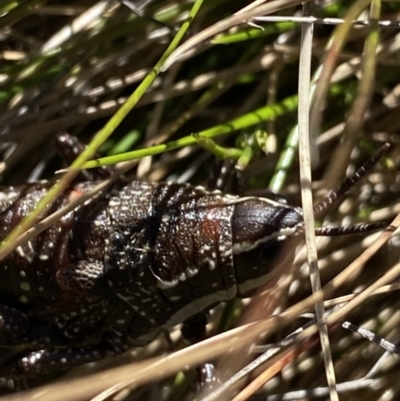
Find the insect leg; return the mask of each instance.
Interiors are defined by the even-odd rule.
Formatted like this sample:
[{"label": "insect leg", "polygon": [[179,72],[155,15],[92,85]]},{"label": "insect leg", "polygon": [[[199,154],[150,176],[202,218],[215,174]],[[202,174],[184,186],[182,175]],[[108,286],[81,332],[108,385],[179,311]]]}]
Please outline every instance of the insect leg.
[{"label": "insect leg", "polygon": [[[218,190],[226,192],[236,193],[240,193],[239,176],[240,171],[235,168],[235,161],[227,159],[220,159],[215,162],[211,171],[209,179],[207,183],[207,189],[212,190]],[[196,343],[206,339],[207,312],[201,312],[194,315],[184,321],[181,331],[184,338],[191,343]],[[220,382],[218,378],[218,370],[213,363],[205,363],[197,368],[197,372],[201,386],[205,386],[210,390]]]},{"label": "insect leg", "polygon": [[219,190],[225,192],[229,192],[233,194],[236,194],[240,192],[240,171],[235,166],[235,161],[227,159],[228,160],[217,160],[210,172],[210,176],[207,183],[207,188],[210,190]]},{"label": "insect leg", "polygon": [[101,344],[97,345],[73,348],[42,350],[33,352],[20,359],[17,363],[17,371],[21,375],[27,377],[27,378],[62,370],[69,369],[85,363],[93,362],[107,358],[116,354],[107,344]]},{"label": "insect leg", "polygon": [[[80,141],[77,137],[66,133],[62,133],[57,135],[56,140],[56,146],[60,155],[68,165],[72,163],[85,149],[86,145]],[[98,180],[105,179],[111,176],[115,171],[114,166],[107,166],[88,170],[83,170],[78,177],[78,181],[93,181]],[[99,157],[99,155],[95,153],[95,157]]]},{"label": "insect leg", "polygon": [[0,394],[12,391],[20,391],[29,388],[29,381],[43,375],[68,369],[75,367],[84,363],[94,362],[114,355],[118,352],[113,351],[108,344],[99,344],[99,345],[76,348],[41,350],[32,352],[16,361],[13,365],[7,367],[7,372],[0,373]]},{"label": "insect leg", "polygon": [[[181,331],[184,338],[192,343],[196,343],[201,341],[206,338],[206,333],[207,315],[205,311],[200,313],[196,314],[185,320],[182,326]],[[198,367],[197,371],[199,379],[201,386],[206,386],[208,390],[212,390],[214,386],[218,386],[220,382],[218,376],[218,370],[213,363],[205,363]]]},{"label": "insect leg", "polygon": [[76,293],[83,294],[90,293],[102,277],[104,266],[102,262],[97,262],[77,261],[74,265],[70,265],[65,269],[59,269],[56,274],[56,278],[59,285],[62,289]]}]

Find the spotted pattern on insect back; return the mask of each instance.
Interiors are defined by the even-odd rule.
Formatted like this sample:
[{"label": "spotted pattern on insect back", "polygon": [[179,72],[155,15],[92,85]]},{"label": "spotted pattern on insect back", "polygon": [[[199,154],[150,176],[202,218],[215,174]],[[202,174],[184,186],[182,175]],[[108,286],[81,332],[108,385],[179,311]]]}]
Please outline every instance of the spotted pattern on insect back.
[{"label": "spotted pattern on insect back", "polygon": [[[239,225],[232,222],[236,205],[248,199],[180,184],[134,182],[117,182],[106,191],[65,216],[50,228],[17,249],[0,263],[0,346],[24,345],[27,353],[17,360],[10,359],[7,363],[15,364],[15,371],[27,377],[65,368],[100,359],[123,352],[132,346],[145,344],[157,335],[161,328],[177,324],[196,313],[235,296],[238,288],[232,228]],[[49,183],[40,183],[6,190],[0,197],[0,240],[6,236],[48,191]],[[76,184],[68,190],[43,215],[50,214],[97,184],[89,181]],[[290,206],[274,203],[264,203],[270,214],[273,208],[293,210]],[[265,266],[254,276],[252,271],[252,280],[269,272],[270,266]],[[274,227],[272,232],[266,232],[267,238],[280,235]],[[246,280],[245,269],[240,279]]]}]

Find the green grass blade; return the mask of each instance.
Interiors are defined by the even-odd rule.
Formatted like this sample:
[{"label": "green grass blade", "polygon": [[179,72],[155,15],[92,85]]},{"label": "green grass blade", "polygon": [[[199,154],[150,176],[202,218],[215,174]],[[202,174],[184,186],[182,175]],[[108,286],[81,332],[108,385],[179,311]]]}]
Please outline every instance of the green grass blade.
[{"label": "green grass blade", "polygon": [[13,243],[16,238],[33,225],[38,217],[70,183],[79,172],[86,161],[93,156],[96,151],[114,131],[127,115],[135,106],[159,74],[164,63],[176,48],[184,36],[202,4],[204,0],[196,0],[186,20],[182,25],[179,30],[158,62],[133,93],[102,129],[93,139],[89,145],[85,150],[72,164],[65,175],[57,182],[41,200],[33,212],[24,218],[21,223],[12,231],[2,243],[0,247],[0,260],[13,250]]},{"label": "green grass blade", "polygon": [[[265,106],[230,121],[202,131],[197,134],[203,137],[211,138],[230,133],[255,125],[268,120],[274,119],[287,113],[296,110],[297,106],[297,95],[285,99],[278,104]],[[174,141],[129,152],[116,156],[106,157],[90,161],[84,164],[82,168],[86,169],[98,167],[155,155],[168,151],[191,145],[196,144],[196,139],[192,134]]]}]

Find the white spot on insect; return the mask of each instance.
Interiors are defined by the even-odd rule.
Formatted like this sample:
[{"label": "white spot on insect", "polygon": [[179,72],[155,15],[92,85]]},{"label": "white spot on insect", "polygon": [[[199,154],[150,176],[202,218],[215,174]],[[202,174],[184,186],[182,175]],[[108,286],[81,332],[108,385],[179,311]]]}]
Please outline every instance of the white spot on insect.
[{"label": "white spot on insect", "polygon": [[186,270],[186,275],[187,277],[191,277],[195,276],[198,272],[198,269],[197,268],[193,268],[187,267]]},{"label": "white spot on insect", "polygon": [[23,270],[20,271],[20,276],[24,278],[26,277],[26,272]]},{"label": "white spot on insect", "polygon": [[35,364],[39,359],[40,361],[41,354],[42,353],[39,352],[31,354],[29,358],[29,362],[32,364]]},{"label": "white spot on insect", "polygon": [[16,249],[17,253],[22,257],[23,257],[24,259],[25,255],[23,248],[20,246],[19,245]]},{"label": "white spot on insect", "polygon": [[61,358],[60,361],[62,364],[66,364],[67,363],[67,359],[65,358]]},{"label": "white spot on insect", "polygon": [[21,303],[28,303],[28,298],[25,296],[21,296],[19,299]]},{"label": "white spot on insect", "polygon": [[30,252],[34,252],[32,241],[28,241],[26,244],[28,247]]},{"label": "white spot on insect", "polygon": [[43,292],[44,291],[44,287],[43,286],[39,286],[41,287],[38,287],[39,292]]},{"label": "white spot on insect", "polygon": [[171,302],[172,301],[177,301],[181,299],[181,296],[175,295],[177,296],[173,296],[169,298]]},{"label": "white spot on insect", "polygon": [[54,243],[50,241],[47,243],[48,248],[50,248],[50,249],[54,248]]},{"label": "white spot on insect", "polygon": [[210,259],[205,260],[207,261],[209,266],[209,270],[211,270],[211,271],[215,269],[216,265],[215,261]]},{"label": "white spot on insect", "polygon": [[119,206],[120,204],[119,200],[117,199],[119,198],[114,198],[110,200],[109,205],[111,207]]},{"label": "white spot on insect", "polygon": [[123,319],[119,319],[116,321],[118,324],[122,324],[121,325],[125,323],[125,320]]},{"label": "white spot on insect", "polygon": [[25,282],[21,282],[20,284],[20,288],[25,291],[30,291],[31,287],[30,289],[30,285],[29,282],[23,281]]},{"label": "white spot on insect", "polygon": [[45,261],[49,259],[49,256],[45,254],[40,254],[39,257],[40,260]]}]

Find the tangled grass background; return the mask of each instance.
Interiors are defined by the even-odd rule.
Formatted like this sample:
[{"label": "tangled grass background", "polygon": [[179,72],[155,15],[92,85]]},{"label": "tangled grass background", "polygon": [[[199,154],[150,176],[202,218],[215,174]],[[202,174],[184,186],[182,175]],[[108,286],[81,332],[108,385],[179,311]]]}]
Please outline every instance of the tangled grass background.
[{"label": "tangled grass background", "polygon": [[[396,281],[400,253],[395,216],[400,212],[399,197],[400,190],[399,163],[400,4],[395,1],[306,1],[285,0],[263,1],[176,1],[172,0],[90,1],[4,0],[0,6],[0,122],[1,177],[3,185],[16,185],[43,178],[50,179],[61,165],[54,148],[54,135],[65,130],[88,143],[99,133],[84,159],[91,159],[96,146],[109,163],[131,160],[126,174],[144,180],[173,180],[198,184],[204,183],[216,155],[235,159],[243,170],[243,194],[265,194],[268,188],[289,198],[291,203],[301,205],[299,159],[307,172],[307,149],[311,148],[312,188],[316,200],[327,194],[386,141],[393,145],[389,155],[324,216],[317,224],[336,225],[384,221],[392,226],[382,237],[379,233],[316,240],[322,287],[332,280],[324,295],[328,326],[319,325],[325,345],[323,357],[318,334],[313,325],[292,343],[282,344],[282,339],[313,322],[314,303],[322,298],[318,294],[310,300],[311,289],[306,250],[300,242],[289,242],[290,250],[296,249],[295,264],[282,260],[275,269],[279,282],[272,281],[264,293],[250,300],[217,306],[210,318],[210,340],[187,348],[177,328],[148,346],[101,363],[81,367],[30,391],[3,399],[29,400],[36,394],[42,400],[175,400],[210,399],[296,400],[332,399],[396,400],[399,395],[399,358],[395,345],[399,340],[400,316]],[[198,388],[193,366],[216,359],[222,382],[206,394]],[[266,361],[243,377],[235,379],[247,363],[263,354]],[[264,354],[266,344],[278,343],[274,356]],[[62,178],[58,192],[73,178],[71,170],[67,179]],[[332,354],[332,365],[323,364]],[[304,156],[298,158],[299,143]],[[320,280],[314,272],[312,282]],[[364,296],[352,296],[365,290]]]}]

